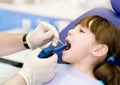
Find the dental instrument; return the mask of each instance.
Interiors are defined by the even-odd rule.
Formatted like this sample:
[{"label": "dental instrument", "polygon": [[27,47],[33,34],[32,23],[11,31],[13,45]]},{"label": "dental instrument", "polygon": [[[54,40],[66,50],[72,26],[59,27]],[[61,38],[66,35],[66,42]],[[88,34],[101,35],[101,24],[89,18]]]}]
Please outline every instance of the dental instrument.
[{"label": "dental instrument", "polygon": [[40,58],[47,58],[53,55],[53,54],[63,50],[68,47],[67,45],[63,44],[61,40],[57,40],[63,45],[61,46],[56,48],[52,46],[50,46],[46,48],[44,48],[38,56]]},{"label": "dental instrument", "polygon": [[59,38],[58,40],[61,44],[62,45],[64,46],[65,45]]}]

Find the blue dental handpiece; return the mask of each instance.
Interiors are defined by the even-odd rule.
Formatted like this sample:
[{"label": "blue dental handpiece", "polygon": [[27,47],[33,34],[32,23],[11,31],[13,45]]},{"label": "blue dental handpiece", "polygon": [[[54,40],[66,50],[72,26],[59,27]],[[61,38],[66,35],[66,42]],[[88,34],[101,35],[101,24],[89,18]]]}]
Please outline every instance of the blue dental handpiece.
[{"label": "blue dental handpiece", "polygon": [[55,53],[59,51],[61,51],[65,49],[66,47],[67,49],[67,45],[64,45],[56,48],[54,47],[50,47],[44,48],[38,56],[40,58],[47,58],[51,56]]}]

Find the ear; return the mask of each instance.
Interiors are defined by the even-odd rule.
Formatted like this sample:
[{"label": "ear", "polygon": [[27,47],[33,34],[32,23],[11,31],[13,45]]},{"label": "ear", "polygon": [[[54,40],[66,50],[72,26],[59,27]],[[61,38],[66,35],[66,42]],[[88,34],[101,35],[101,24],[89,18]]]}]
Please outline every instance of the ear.
[{"label": "ear", "polygon": [[92,55],[96,56],[100,57],[98,56],[103,56],[107,54],[108,50],[108,46],[104,44],[99,44],[96,46],[95,47],[92,52]]}]

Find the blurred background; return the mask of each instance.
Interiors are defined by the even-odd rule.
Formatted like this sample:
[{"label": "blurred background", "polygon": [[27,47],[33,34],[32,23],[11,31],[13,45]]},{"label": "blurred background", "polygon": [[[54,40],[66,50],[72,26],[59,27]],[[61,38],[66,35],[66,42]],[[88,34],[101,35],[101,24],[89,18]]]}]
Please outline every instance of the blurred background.
[{"label": "blurred background", "polygon": [[[3,30],[15,28],[24,27],[24,24],[30,25],[27,27],[35,28],[39,21],[47,21],[54,25],[60,31],[70,22],[85,12],[86,12],[91,9],[94,8],[98,7],[102,7],[111,8],[111,6],[109,0],[76,0],[0,0],[0,17],[5,17],[3,18],[2,19],[0,24],[0,29]],[[5,19],[7,21],[4,25],[4,23]],[[6,23],[8,25],[5,27]],[[1,24],[2,22],[3,24]],[[14,26],[13,24],[14,22]],[[14,15],[16,16],[13,16]]]},{"label": "blurred background", "polygon": [[[0,30],[1,32],[16,33],[27,33],[33,30],[37,25],[40,21],[46,21],[50,23],[55,26],[58,31],[60,32],[71,22],[75,19],[89,10],[99,7],[103,7],[107,8],[112,9],[109,0],[0,0]],[[1,56],[0,61],[0,84],[6,81],[16,74],[16,72],[20,69],[19,65],[24,62],[25,56],[27,56],[29,51],[32,51],[30,50],[26,50],[21,52],[20,52],[6,56]],[[9,61],[4,60],[2,59],[6,59]],[[10,62],[11,60],[15,62]]]}]

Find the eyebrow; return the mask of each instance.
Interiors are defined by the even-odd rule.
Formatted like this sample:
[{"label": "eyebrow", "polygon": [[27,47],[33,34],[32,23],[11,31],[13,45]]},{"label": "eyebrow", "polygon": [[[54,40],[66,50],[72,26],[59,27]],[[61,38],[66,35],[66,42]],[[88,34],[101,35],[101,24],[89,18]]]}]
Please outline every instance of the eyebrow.
[{"label": "eyebrow", "polygon": [[85,30],[89,27],[82,25],[77,25],[80,26],[81,29]]}]

